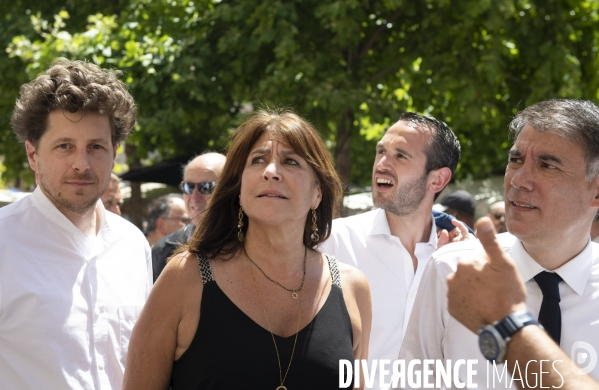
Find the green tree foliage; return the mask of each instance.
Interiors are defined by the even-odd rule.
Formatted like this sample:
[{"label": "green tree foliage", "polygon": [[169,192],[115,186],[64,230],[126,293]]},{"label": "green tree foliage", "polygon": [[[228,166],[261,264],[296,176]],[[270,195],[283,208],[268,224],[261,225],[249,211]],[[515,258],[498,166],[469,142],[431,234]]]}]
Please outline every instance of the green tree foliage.
[{"label": "green tree foliage", "polygon": [[537,101],[555,97],[581,98],[598,101],[598,2],[586,0],[437,0],[419,1],[397,0],[247,0],[225,1],[135,0],[107,3],[96,2],[81,7],[50,1],[41,7],[21,2],[5,7],[5,19],[0,26],[0,44],[7,48],[8,58],[0,58],[0,67],[6,76],[0,82],[0,119],[0,153],[14,178],[23,171],[24,156],[9,133],[8,120],[20,83],[37,75],[57,57],[84,58],[104,66],[122,69],[140,108],[138,129],[126,143],[136,146],[137,157],[164,159],[223,147],[227,132],[239,121],[247,107],[292,107],[312,122],[322,132],[336,158],[337,167],[344,181],[364,185],[369,183],[375,143],[402,111],[414,110],[445,120],[459,136],[464,151],[457,178],[483,177],[503,170],[508,146],[507,125],[515,112]]}]

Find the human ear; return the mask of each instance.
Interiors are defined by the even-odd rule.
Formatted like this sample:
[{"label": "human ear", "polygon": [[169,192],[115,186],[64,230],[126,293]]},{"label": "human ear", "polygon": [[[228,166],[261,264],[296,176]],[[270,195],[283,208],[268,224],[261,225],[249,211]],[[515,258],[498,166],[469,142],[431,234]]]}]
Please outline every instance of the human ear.
[{"label": "human ear", "polygon": [[320,184],[318,184],[317,183],[316,188],[317,193],[316,193],[311,206],[311,209],[317,209],[322,199],[322,190]]},{"label": "human ear", "polygon": [[37,172],[37,163],[36,159],[37,155],[36,152],[36,148],[33,143],[29,140],[26,140],[25,143],[26,152],[29,164],[32,170]]},{"label": "human ear", "polygon": [[451,170],[447,167],[443,167],[436,170],[430,171],[429,177],[431,180],[429,183],[429,190],[434,193],[438,193],[444,189],[451,179],[452,175]]},{"label": "human ear", "polygon": [[591,182],[592,189],[594,194],[594,196],[592,200],[591,207],[599,207],[599,174],[595,176],[595,177]]}]

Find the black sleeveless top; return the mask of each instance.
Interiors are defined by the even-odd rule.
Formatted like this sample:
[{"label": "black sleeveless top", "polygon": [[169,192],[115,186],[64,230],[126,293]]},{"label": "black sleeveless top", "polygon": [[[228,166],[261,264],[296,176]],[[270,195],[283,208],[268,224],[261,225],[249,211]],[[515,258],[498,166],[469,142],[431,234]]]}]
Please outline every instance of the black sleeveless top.
[{"label": "black sleeveless top", "polygon": [[[270,332],[256,323],[237,307],[222,291],[213,279],[209,261],[205,257],[198,256],[204,286],[197,331],[191,344],[184,354],[174,362],[171,379],[171,390],[246,389],[274,390],[280,385],[278,360]],[[352,326],[342,293],[337,261],[334,257],[326,255],[333,282],[330,293],[321,309],[309,324],[298,332],[296,350],[284,386],[291,390],[327,390],[339,388],[339,359],[354,360]],[[274,335],[280,356],[282,376],[285,376],[296,335],[283,337]]]}]

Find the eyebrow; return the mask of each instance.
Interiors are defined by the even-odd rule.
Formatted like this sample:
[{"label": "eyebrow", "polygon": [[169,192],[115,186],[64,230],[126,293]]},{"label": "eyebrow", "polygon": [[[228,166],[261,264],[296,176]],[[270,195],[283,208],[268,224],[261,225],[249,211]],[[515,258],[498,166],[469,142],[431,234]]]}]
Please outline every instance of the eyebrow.
[{"label": "eyebrow", "polygon": [[61,144],[67,142],[73,142],[74,140],[73,138],[63,137],[62,137],[53,141],[54,144]]},{"label": "eyebrow", "polygon": [[[562,160],[556,156],[555,156],[551,154],[544,153],[538,155],[538,159],[542,160],[543,161],[552,162],[563,166],[564,164]],[[508,153],[510,157],[521,157],[521,152],[517,149],[511,149]]]},{"label": "eyebrow", "polygon": [[410,153],[406,150],[402,148],[396,147],[394,150],[409,157],[409,158],[413,158],[412,154]]},{"label": "eyebrow", "polygon": [[[261,154],[267,155],[271,153],[271,149],[264,149],[260,148],[262,149],[257,149],[251,152],[250,155],[256,155],[254,154],[263,155]],[[298,155],[298,153],[291,149],[290,150],[284,151],[281,152],[282,155]]]},{"label": "eyebrow", "polygon": [[[75,142],[75,139],[67,137],[62,137],[55,140],[54,139],[54,144],[71,143]],[[102,144],[107,145],[108,143],[106,139],[100,138],[95,138],[93,139],[85,141],[89,144],[92,143],[98,144]]]},{"label": "eyebrow", "polygon": [[555,156],[550,154],[541,154],[538,156],[540,160],[544,161],[548,161],[556,163],[560,165],[564,165],[563,164],[562,160]]},{"label": "eyebrow", "polygon": [[[397,147],[393,149],[394,151],[405,155],[410,158],[413,158],[413,155],[403,148]],[[384,148],[384,146],[382,142],[378,142],[376,146],[376,149]]]}]

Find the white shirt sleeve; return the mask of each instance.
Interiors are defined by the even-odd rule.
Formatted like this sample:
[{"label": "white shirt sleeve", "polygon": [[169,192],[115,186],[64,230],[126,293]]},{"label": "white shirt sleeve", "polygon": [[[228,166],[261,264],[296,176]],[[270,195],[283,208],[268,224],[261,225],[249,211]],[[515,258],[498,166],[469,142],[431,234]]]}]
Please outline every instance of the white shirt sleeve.
[{"label": "white shirt sleeve", "polygon": [[[414,359],[418,359],[421,363],[425,359],[444,359],[443,342],[444,342],[446,325],[449,320],[449,315],[445,309],[447,305],[447,285],[445,273],[440,271],[436,262],[433,257],[427,261],[403,341],[399,355],[399,359],[405,361],[406,366]],[[406,381],[406,388],[411,388],[408,381]]]}]

